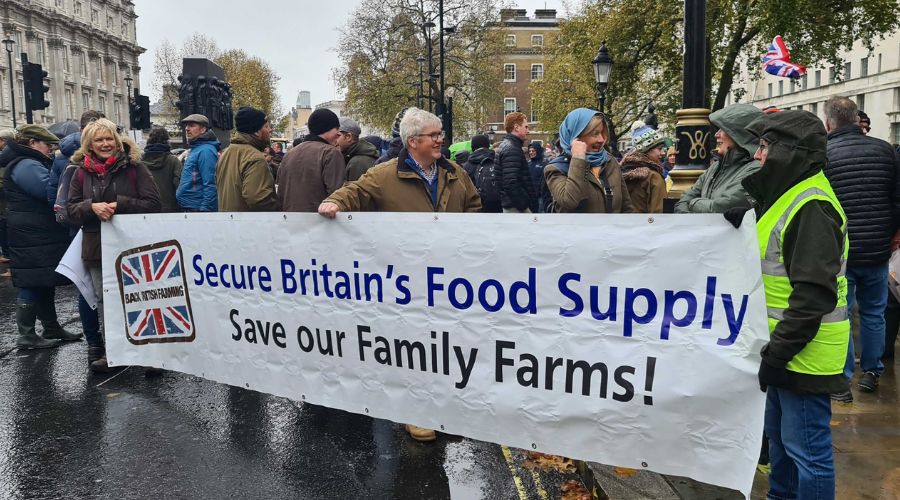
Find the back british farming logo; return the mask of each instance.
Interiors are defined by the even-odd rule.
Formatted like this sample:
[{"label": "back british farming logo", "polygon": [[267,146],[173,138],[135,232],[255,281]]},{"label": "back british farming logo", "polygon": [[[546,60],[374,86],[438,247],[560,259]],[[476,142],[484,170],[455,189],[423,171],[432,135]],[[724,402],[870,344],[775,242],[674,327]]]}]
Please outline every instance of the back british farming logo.
[{"label": "back british farming logo", "polygon": [[192,342],[196,337],[180,245],[175,239],[150,245],[139,247],[122,252],[116,262],[116,269],[126,321],[127,339],[134,344],[177,342]]}]

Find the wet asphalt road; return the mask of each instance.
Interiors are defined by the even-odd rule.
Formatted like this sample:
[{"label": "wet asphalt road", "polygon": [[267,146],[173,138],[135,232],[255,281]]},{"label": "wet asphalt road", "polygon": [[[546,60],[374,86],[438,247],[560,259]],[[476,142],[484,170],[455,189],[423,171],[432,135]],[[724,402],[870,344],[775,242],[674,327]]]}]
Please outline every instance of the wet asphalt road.
[{"label": "wet asphalt road", "polygon": [[[363,498],[492,499],[559,498],[561,484],[578,476],[554,470],[538,470],[525,466],[526,453],[492,444],[441,434],[435,443],[413,442],[399,424],[275,397],[174,372],[155,378],[145,377],[143,368],[129,367],[105,376],[89,374],[85,342],[71,343],[57,349],[19,352],[13,348],[16,330],[14,319],[15,290],[7,279],[0,283],[0,499],[15,498],[183,498],[188,499],[257,498],[340,499]],[[66,327],[80,332],[75,287],[57,289],[57,308],[60,320]]]}]

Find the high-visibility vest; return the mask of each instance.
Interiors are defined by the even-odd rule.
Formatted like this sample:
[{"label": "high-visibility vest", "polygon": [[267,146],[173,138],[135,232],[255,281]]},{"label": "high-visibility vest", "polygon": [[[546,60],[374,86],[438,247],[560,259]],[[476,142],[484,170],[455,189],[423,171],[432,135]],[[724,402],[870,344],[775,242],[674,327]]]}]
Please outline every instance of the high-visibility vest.
[{"label": "high-visibility vest", "polygon": [[788,307],[788,300],[793,290],[785,267],[782,251],[784,236],[796,214],[808,202],[815,200],[829,202],[841,218],[841,229],[844,236],[840,270],[837,276],[837,289],[838,299],[835,310],[823,316],[817,335],[787,365],[788,370],[799,373],[818,375],[831,375],[843,372],[848,347],[850,326],[848,316],[846,266],[849,250],[849,240],[847,236],[847,218],[825,174],[821,172],[798,183],[781,196],[763,215],[757,223],[757,229],[767,307],[769,332],[773,332]]}]

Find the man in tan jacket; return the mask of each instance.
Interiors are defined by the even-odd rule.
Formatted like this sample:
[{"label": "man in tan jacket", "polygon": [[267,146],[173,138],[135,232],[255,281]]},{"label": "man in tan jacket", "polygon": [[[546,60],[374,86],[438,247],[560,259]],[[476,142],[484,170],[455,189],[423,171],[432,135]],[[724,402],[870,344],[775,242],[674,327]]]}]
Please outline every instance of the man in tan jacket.
[{"label": "man in tan jacket", "polygon": [[[339,211],[430,212],[478,212],[481,207],[480,197],[473,183],[461,167],[443,157],[441,151],[444,135],[440,119],[431,113],[417,108],[409,108],[400,123],[400,133],[404,146],[397,158],[375,166],[364,173],[357,182],[349,183],[326,198],[318,208],[319,215],[333,219]],[[407,423],[406,428],[413,439],[420,441],[432,441],[436,439],[435,431]]]},{"label": "man in tan jacket", "polygon": [[220,156],[216,171],[216,182],[219,212],[275,211],[279,211],[280,207],[275,192],[274,182],[262,151],[268,146],[272,130],[264,112],[250,107],[241,107],[235,115],[235,123],[236,131],[232,137],[231,144]]}]

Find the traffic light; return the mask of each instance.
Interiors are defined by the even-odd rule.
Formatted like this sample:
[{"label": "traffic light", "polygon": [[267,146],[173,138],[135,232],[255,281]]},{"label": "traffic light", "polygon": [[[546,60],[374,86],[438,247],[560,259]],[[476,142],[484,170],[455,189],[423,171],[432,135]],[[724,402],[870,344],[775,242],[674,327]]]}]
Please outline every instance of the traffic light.
[{"label": "traffic light", "polygon": [[49,91],[49,86],[44,83],[44,79],[48,76],[47,72],[43,70],[41,65],[36,63],[27,63],[23,70],[26,105],[31,111],[47,109],[51,103],[45,98],[45,93]]},{"label": "traffic light", "polygon": [[148,130],[151,126],[149,96],[140,95],[136,89],[135,94],[130,104],[130,110],[129,114],[130,120],[130,128],[134,130]]}]

